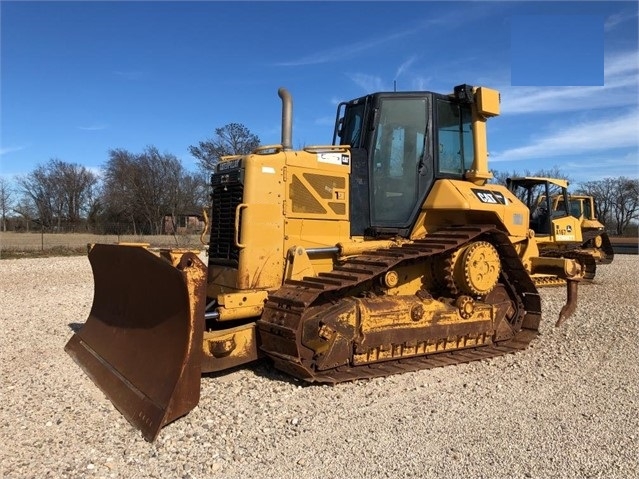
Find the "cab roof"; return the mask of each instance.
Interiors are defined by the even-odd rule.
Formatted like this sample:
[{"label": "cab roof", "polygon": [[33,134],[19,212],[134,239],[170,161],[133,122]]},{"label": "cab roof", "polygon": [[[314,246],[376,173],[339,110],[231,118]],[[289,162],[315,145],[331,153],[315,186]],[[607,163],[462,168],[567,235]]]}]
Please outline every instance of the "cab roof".
[{"label": "cab roof", "polygon": [[562,188],[568,188],[569,182],[564,179],[553,178],[539,177],[528,176],[524,177],[517,177],[509,178],[510,184],[517,184],[527,188],[541,184],[550,183]]}]

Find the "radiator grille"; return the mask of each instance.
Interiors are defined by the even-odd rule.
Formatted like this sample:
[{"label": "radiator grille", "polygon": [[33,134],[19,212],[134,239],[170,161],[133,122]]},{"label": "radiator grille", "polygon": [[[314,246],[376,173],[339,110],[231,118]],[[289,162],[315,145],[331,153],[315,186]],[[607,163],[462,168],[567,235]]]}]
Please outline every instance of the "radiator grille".
[{"label": "radiator grille", "polygon": [[235,230],[234,232],[236,207],[242,202],[243,194],[243,186],[240,182],[235,184],[221,186],[214,186],[212,197],[213,209],[212,207],[211,232],[209,251],[209,264],[217,264],[237,267],[239,258],[239,250],[235,245]]}]

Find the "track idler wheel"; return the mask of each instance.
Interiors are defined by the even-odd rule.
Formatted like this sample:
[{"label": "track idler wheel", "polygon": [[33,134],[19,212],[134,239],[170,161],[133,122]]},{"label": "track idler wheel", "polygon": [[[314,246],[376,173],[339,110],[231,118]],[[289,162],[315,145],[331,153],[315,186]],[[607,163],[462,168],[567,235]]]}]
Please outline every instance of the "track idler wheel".
[{"label": "track idler wheel", "polygon": [[603,245],[603,241],[601,235],[599,235],[592,239],[595,249],[596,248],[601,248]]}]

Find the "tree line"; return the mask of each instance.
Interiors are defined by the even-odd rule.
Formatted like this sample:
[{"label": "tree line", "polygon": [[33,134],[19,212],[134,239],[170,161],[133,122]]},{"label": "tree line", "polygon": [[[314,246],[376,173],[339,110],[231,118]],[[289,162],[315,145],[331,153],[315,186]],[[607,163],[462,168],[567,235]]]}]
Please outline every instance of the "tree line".
[{"label": "tree line", "polygon": [[[160,152],[152,145],[137,153],[120,148],[109,150],[107,159],[99,173],[78,164],[52,159],[13,181],[0,177],[0,230],[27,230],[85,232],[116,234],[163,234],[167,217],[174,223],[181,214],[197,215],[209,207],[209,181],[211,173],[222,156],[245,154],[260,146],[260,139],[241,123],[231,123],[214,130],[214,136],[189,147],[190,152],[198,161],[198,172],[188,172],[174,154]],[[639,179],[626,177],[608,178],[580,183],[573,187],[571,179],[556,167],[550,170],[501,172],[495,170],[493,182],[505,184],[508,177],[533,176],[565,179],[571,183],[569,193],[593,196],[598,206],[598,218],[612,234],[636,234],[639,217]]]},{"label": "tree line", "polygon": [[189,147],[189,151],[198,161],[198,171],[189,173],[174,154],[161,152],[153,145],[148,146],[141,152],[132,152],[122,148],[111,149],[105,162],[98,173],[82,165],[54,158],[38,166],[28,174],[16,177],[13,181],[0,177],[0,230],[38,230],[50,232],[89,232],[103,234],[164,234],[167,217],[175,224],[179,215],[200,215],[209,203],[209,179],[211,173],[222,156],[248,153],[260,145],[260,139],[243,125],[234,122],[215,129],[214,136]]}]

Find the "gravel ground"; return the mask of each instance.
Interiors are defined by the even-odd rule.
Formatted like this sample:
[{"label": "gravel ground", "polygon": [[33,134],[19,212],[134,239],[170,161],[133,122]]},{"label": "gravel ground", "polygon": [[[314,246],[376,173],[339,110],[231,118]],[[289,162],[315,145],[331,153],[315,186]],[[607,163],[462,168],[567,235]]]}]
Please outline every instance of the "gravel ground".
[{"label": "gravel ground", "polygon": [[323,478],[434,477],[535,478],[639,477],[639,373],[637,276],[639,256],[617,256],[613,264],[599,267],[595,284],[581,286],[579,309],[560,329],[553,326],[565,295],[564,289],[542,289],[544,318],[540,336],[526,351],[480,362],[334,386],[307,386],[277,372],[266,363],[202,378],[202,401],[190,414],[164,428],[154,444],[144,441],[62,349],[72,333],[71,324],[84,322],[91,306],[93,285],[90,267],[85,257],[9,260],[0,261],[0,365],[2,377],[0,475],[4,478],[84,477],[127,478]]}]

